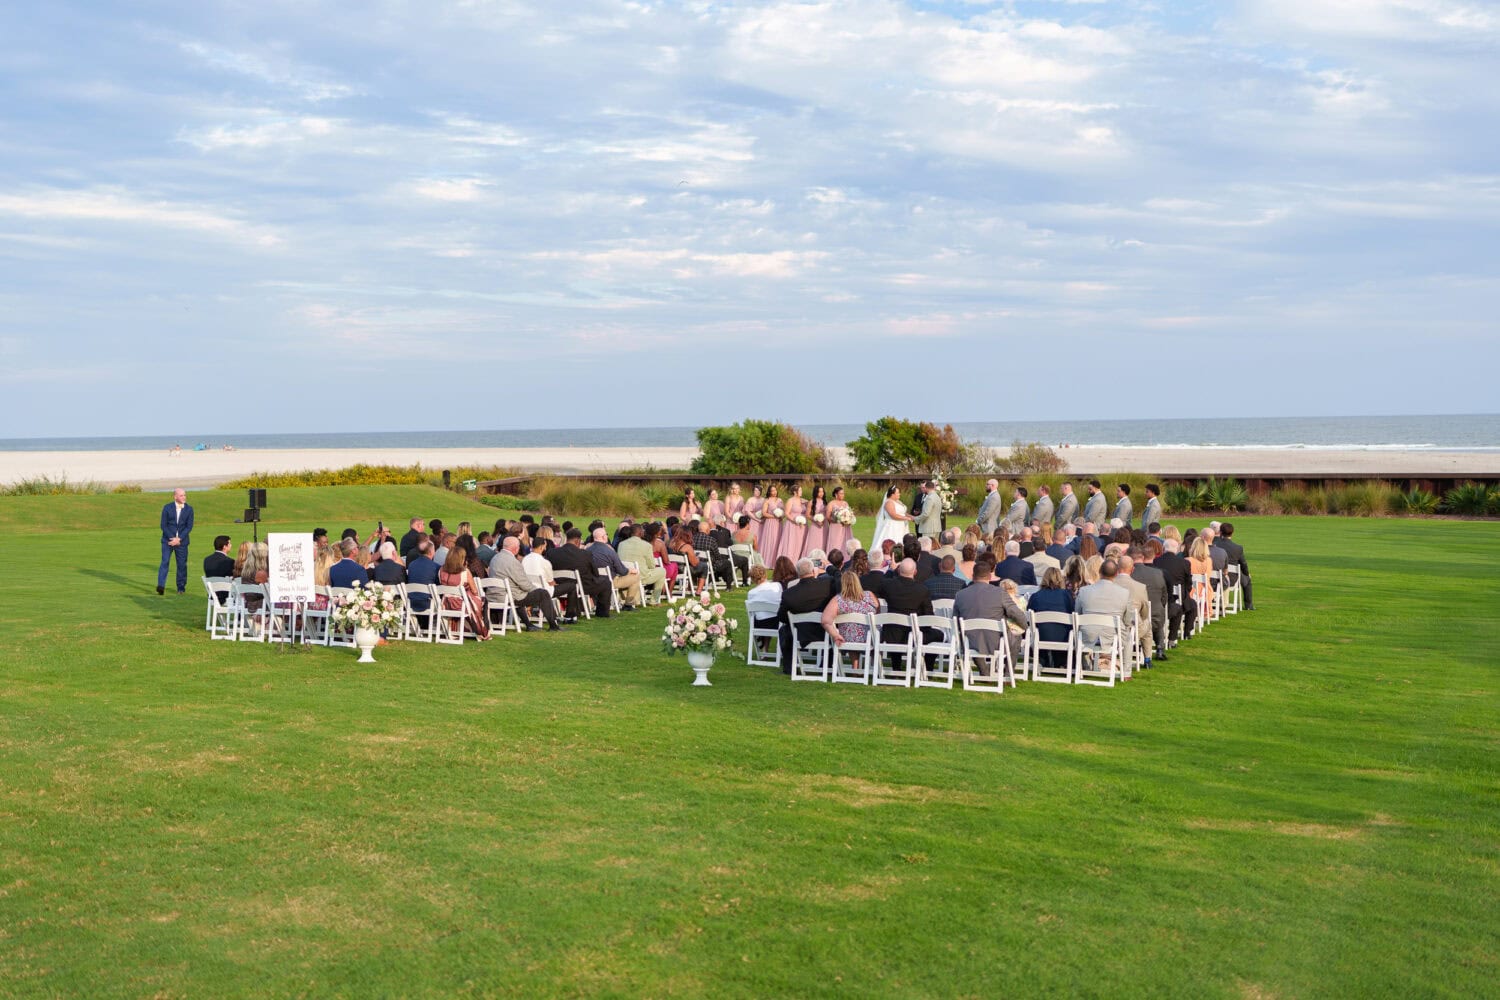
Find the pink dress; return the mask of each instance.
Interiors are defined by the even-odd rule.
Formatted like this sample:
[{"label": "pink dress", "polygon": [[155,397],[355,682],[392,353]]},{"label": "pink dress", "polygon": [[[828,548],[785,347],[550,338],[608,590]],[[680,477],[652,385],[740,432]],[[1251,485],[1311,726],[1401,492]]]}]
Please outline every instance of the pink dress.
[{"label": "pink dress", "polygon": [[760,550],[770,566],[774,567],[776,558],[779,554],[779,543],[783,526],[782,521],[771,516],[769,512],[777,506],[783,504],[783,500],[766,498],[762,511],[766,514],[761,524],[760,541]]},{"label": "pink dress", "polygon": [[[802,556],[805,557],[815,549],[821,549],[825,554],[829,551],[826,546],[827,531],[826,516],[826,508],[823,500],[815,500],[810,503],[808,510],[809,523],[806,528]],[[825,523],[820,525],[813,520],[813,516],[823,514],[825,518]]]},{"label": "pink dress", "polygon": [[762,510],[763,499],[758,497],[752,497],[744,502],[743,512],[751,516],[750,529],[754,534],[758,545],[763,537],[762,528],[762,522],[754,515]]},{"label": "pink dress", "polygon": [[710,524],[715,523],[714,519],[716,515],[721,516],[725,514],[725,504],[720,500],[710,500],[707,504],[704,510],[704,516]]},{"label": "pink dress", "polygon": [[732,531],[737,527],[739,518],[745,505],[745,500],[741,497],[731,496],[725,503],[725,513],[728,520],[728,524]]},{"label": "pink dress", "polygon": [[829,505],[828,513],[829,515],[825,538],[825,552],[831,552],[836,548],[843,549],[852,533],[850,528],[837,523],[833,516],[838,510],[850,507],[846,501],[832,500]]},{"label": "pink dress", "polygon": [[778,556],[785,556],[795,561],[802,558],[804,541],[809,526],[798,525],[793,522],[798,515],[806,517],[807,511],[806,502],[795,496],[787,500],[785,508],[786,516],[782,524],[777,550]]}]

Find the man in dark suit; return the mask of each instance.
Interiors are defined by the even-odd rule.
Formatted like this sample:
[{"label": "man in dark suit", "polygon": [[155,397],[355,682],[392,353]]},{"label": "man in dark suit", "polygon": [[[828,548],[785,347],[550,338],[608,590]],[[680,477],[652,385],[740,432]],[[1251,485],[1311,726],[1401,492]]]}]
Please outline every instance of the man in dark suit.
[{"label": "man in dark suit", "polygon": [[366,570],[353,558],[359,547],[359,543],[354,538],[343,538],[339,544],[342,558],[330,567],[329,572],[330,586],[337,588],[351,588],[357,584],[367,584],[369,580]]},{"label": "man in dark suit", "polygon": [[[1168,594],[1168,634],[1173,637],[1191,635],[1197,617],[1197,605],[1191,596],[1192,584],[1192,573],[1188,560],[1179,554],[1180,542],[1168,539],[1164,543],[1148,542],[1148,550],[1154,551],[1157,545],[1163,545],[1163,551],[1152,561],[1152,565],[1163,574]],[[1177,599],[1180,593],[1181,601]]]},{"label": "man in dark suit", "polygon": [[[835,581],[826,576],[820,576],[810,560],[804,559],[797,563],[799,579],[783,591],[777,618],[780,640],[781,665],[784,673],[790,674],[792,661],[792,636],[788,616],[823,611],[837,592]],[[823,631],[820,623],[798,625],[798,642],[805,644],[816,641]]]},{"label": "man in dark suit", "polygon": [[909,548],[903,547],[907,557],[914,560],[916,568],[915,576],[916,582],[924,582],[939,571],[940,559],[931,552],[932,542],[930,538],[923,537],[917,540],[915,553]]},{"label": "man in dark suit", "polygon": [[1250,575],[1243,547],[1232,541],[1234,528],[1231,523],[1225,522],[1220,525],[1220,537],[1217,543],[1219,547],[1225,551],[1227,558],[1226,567],[1238,567],[1244,610],[1254,610]]},{"label": "man in dark suit", "polygon": [[161,558],[156,589],[159,595],[164,594],[169,564],[174,557],[176,561],[176,589],[178,594],[185,593],[187,577],[187,562],[190,537],[193,526],[193,508],[186,503],[185,491],[180,488],[174,491],[173,501],[163,507],[160,520],[161,536]]},{"label": "man in dark suit", "polygon": [[229,536],[221,535],[214,538],[214,551],[204,559],[203,569],[204,575],[210,578],[221,577],[232,577],[234,560],[229,554],[231,541]]},{"label": "man in dark suit", "polygon": [[967,585],[967,581],[956,574],[957,563],[951,555],[944,555],[940,561],[938,572],[923,582],[932,601],[955,598],[958,592]]},{"label": "man in dark suit", "polygon": [[1072,525],[1063,528],[1053,535],[1053,543],[1045,548],[1046,554],[1057,560],[1060,566],[1066,564],[1067,559],[1076,554],[1076,550],[1070,547],[1068,543],[1073,531]]},{"label": "man in dark suit", "polygon": [[544,555],[556,570],[569,570],[578,572],[584,593],[593,600],[596,608],[594,616],[602,619],[609,617],[610,609],[609,592],[612,584],[610,580],[597,575],[591,555],[582,548],[582,533],[576,528],[568,528],[566,535],[567,543],[548,550]]},{"label": "man in dark suit", "polygon": [[425,535],[425,520],[420,517],[412,517],[409,523],[409,530],[402,537],[398,546],[398,552],[403,560],[410,562],[419,542]]},{"label": "man in dark suit", "polygon": [[1165,574],[1154,566],[1154,547],[1133,547],[1128,551],[1132,561],[1130,577],[1145,586],[1150,610],[1154,650],[1152,657],[1153,661],[1167,661],[1165,642],[1169,626],[1169,599]]},{"label": "man in dark suit", "polygon": [[1018,541],[1012,540],[1005,544],[1005,558],[995,566],[994,575],[996,580],[1009,579],[1020,585],[1037,586],[1034,566],[1020,557],[1020,547]]},{"label": "man in dark suit", "polygon": [[375,581],[387,586],[394,586],[407,582],[407,573],[405,564],[398,557],[394,543],[386,541],[381,543],[378,553],[380,558],[369,570],[370,577]]},{"label": "man in dark suit", "polygon": [[[934,615],[931,595],[926,586],[916,579],[917,570],[916,563],[910,559],[904,559],[898,565],[896,574],[886,580],[883,596],[889,613],[905,615]],[[882,642],[901,642],[908,636],[909,629],[902,626],[885,625],[882,629]]]},{"label": "man in dark suit", "polygon": [[[417,585],[437,585],[440,567],[431,558],[434,551],[433,543],[424,536],[417,544],[405,568],[407,583]],[[430,605],[430,598],[425,592],[410,595],[411,608],[415,612],[426,612]]]},{"label": "man in dark suit", "polygon": [[885,572],[874,569],[869,569],[860,576],[860,583],[863,590],[874,595],[879,599],[883,597],[885,585],[891,576]]}]

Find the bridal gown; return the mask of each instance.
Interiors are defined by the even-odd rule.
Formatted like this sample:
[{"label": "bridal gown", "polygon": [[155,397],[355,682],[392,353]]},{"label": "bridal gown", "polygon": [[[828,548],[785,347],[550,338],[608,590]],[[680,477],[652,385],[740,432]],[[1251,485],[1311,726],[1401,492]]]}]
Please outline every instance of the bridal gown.
[{"label": "bridal gown", "polygon": [[[877,518],[876,534],[870,546],[870,552],[878,551],[885,539],[889,538],[894,540],[899,546],[905,535],[910,532],[912,522],[904,520],[898,520],[885,515],[884,504]],[[896,511],[904,516],[907,512],[906,506],[898,501],[895,505]]]}]

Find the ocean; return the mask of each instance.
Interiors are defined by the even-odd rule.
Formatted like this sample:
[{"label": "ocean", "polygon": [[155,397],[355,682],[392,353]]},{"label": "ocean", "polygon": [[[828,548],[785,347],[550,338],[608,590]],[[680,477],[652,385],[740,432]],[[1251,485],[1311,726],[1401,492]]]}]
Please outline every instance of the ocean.
[{"label": "ocean", "polygon": [[[1081,447],[1242,448],[1328,450],[1416,450],[1478,452],[1500,451],[1500,414],[1477,415],[1310,417],[1061,421],[965,422],[953,424],[961,438],[999,447],[1017,440]],[[228,443],[238,449],[470,448],[497,447],[663,447],[696,445],[694,427],[636,427],[632,428],[576,428],[268,434],[236,434],[203,430],[171,436],[0,439],[0,451],[74,451],[165,450],[177,444],[188,450],[200,444],[216,449]],[[800,429],[827,445],[842,445],[864,433],[860,424],[809,424]]]}]

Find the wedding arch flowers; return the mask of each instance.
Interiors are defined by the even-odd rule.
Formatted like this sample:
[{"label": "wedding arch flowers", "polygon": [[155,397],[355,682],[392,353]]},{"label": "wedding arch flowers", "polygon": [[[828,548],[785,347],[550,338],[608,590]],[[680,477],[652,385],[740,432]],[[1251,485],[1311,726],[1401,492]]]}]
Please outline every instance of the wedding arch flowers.
[{"label": "wedding arch flowers", "polygon": [[940,472],[934,471],[929,476],[935,490],[940,496],[942,512],[946,514],[954,512],[957,492]]}]

